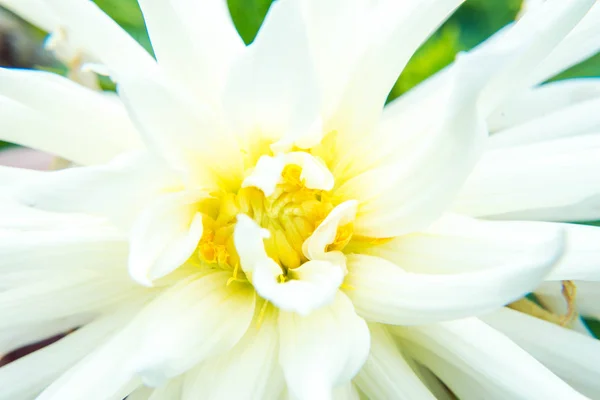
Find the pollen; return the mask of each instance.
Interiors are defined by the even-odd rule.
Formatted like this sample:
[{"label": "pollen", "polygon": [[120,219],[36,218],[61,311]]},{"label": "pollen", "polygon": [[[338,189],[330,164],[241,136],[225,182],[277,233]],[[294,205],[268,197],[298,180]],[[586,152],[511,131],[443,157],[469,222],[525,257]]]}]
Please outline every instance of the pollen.
[{"label": "pollen", "polygon": [[[304,242],[333,209],[334,205],[328,192],[321,190],[307,188],[301,178],[301,168],[295,165],[289,165],[282,170],[281,179],[271,196],[265,196],[261,190],[255,187],[240,188],[236,193],[213,193],[211,198],[200,205],[203,216],[204,232],[195,253],[203,265],[232,271],[232,281],[245,281],[244,273],[239,266],[239,260],[233,240],[233,234],[237,215],[241,213],[246,214],[271,233],[264,241],[265,249],[268,255],[279,264],[284,272],[279,279],[285,282],[287,271],[298,267],[308,260],[302,250]],[[351,240],[354,229],[351,223],[340,227],[333,242],[327,246],[326,251],[342,250]]]}]

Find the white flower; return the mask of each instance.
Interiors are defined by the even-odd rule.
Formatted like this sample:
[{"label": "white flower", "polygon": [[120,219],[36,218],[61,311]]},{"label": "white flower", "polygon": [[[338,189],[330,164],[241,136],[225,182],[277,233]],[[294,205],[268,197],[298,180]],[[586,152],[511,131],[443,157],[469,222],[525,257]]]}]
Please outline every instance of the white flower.
[{"label": "white flower", "polygon": [[[441,381],[460,398],[574,399],[600,395],[599,343],[591,337],[504,307],[538,288],[552,316],[561,313],[560,288],[547,286],[569,280],[597,282],[600,278],[600,231],[593,227],[526,220],[574,221],[599,219],[600,83],[595,79],[538,84],[600,49],[600,8],[591,0],[547,1],[406,95],[384,107],[388,91],[415,50],[461,2],[457,0],[386,1],[280,0],[274,3],[254,43],[246,48],[236,33],[223,1],[140,0],[156,56],[156,62],[91,2],[83,0],[45,0],[45,4],[80,48],[103,64],[118,84],[118,96],[92,91],[60,77],[40,72],[0,69],[0,138],[59,155],[80,165],[53,173],[1,168],[0,333],[3,351],[79,326],[62,340],[0,369],[0,399],[114,399],[278,398],[321,399],[431,399],[449,396]],[[589,302],[586,314],[599,315],[598,303]]]}]

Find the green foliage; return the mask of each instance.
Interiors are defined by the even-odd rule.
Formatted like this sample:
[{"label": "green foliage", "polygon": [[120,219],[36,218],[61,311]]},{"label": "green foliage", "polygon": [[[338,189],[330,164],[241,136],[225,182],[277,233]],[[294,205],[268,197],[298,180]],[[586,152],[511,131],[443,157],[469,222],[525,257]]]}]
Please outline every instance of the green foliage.
[{"label": "green foliage", "polygon": [[240,35],[246,44],[252,43],[260,27],[273,0],[228,0],[227,3],[234,23]]},{"label": "green foliage", "polygon": [[460,41],[460,28],[455,24],[446,24],[435,34],[425,42],[415,54],[402,72],[399,78],[389,94],[388,101],[390,101],[411,89],[430,76],[434,74],[453,62],[457,53],[464,48]]},{"label": "green foliage", "polygon": [[135,39],[149,51],[152,52],[151,44],[147,33],[142,13],[136,0],[94,0],[95,3],[130,34]]},{"label": "green foliage", "polygon": [[461,29],[461,42],[465,49],[470,49],[483,41],[508,23],[514,21],[521,7],[522,0],[466,0],[451,18],[449,22],[458,24]]}]

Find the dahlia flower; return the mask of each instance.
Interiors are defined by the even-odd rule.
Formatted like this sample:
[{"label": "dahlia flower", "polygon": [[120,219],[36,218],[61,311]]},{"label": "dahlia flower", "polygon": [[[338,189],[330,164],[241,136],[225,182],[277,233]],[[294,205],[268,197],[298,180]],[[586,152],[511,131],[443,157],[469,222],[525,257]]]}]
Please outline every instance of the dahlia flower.
[{"label": "dahlia flower", "polygon": [[[600,46],[600,9],[593,0],[550,0],[531,8],[518,20],[410,92],[386,106],[387,93],[415,50],[460,4],[461,0],[276,0],[252,45],[245,46],[234,28],[223,0],[140,0],[156,60],[88,0],[0,0],[33,21],[43,9],[52,16],[47,30],[60,33],[61,45],[94,64],[85,69],[106,73],[117,83],[117,94],[97,91],[48,72],[0,69],[0,138],[69,159],[73,167],[48,172],[2,167],[0,267],[1,350],[5,352],[59,333],[70,332],[63,339],[0,368],[0,399],[281,399],[448,399],[580,399],[600,396],[600,346],[576,315],[575,288],[597,285],[600,275],[600,228],[560,222],[600,219],[600,81],[587,79],[541,84],[557,73],[597,52]],[[584,314],[595,316],[600,310],[589,291]],[[523,297],[539,290],[539,304]]]}]

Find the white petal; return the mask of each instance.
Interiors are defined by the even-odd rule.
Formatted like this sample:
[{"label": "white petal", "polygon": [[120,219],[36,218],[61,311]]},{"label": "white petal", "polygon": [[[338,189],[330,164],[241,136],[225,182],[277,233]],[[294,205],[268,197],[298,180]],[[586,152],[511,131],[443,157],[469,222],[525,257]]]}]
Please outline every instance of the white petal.
[{"label": "white petal", "polygon": [[285,142],[282,147],[291,146],[296,142],[306,149],[306,136],[318,142],[321,131],[318,121],[320,100],[319,94],[306,36],[305,24],[297,1],[281,1],[273,3],[255,40],[245,51],[233,66],[224,93],[224,106],[227,119],[232,122],[232,129],[246,141],[249,135],[256,136],[257,132],[274,141],[286,135]]},{"label": "white petal", "polygon": [[0,5],[5,8],[11,11],[32,24],[48,32],[56,28],[58,24],[58,19],[49,6],[45,4],[43,0],[0,0]]},{"label": "white petal", "polygon": [[[519,126],[527,126],[530,121],[537,120],[552,115],[560,115],[568,109],[576,109],[571,107],[592,99],[600,97],[600,79],[594,78],[581,78],[577,79],[571,79],[548,83],[528,90],[512,98],[504,103],[487,118],[488,127],[493,133]],[[506,140],[493,135],[490,141],[494,146],[497,140]],[[541,132],[536,132],[541,139],[547,137]],[[570,123],[576,122],[571,120]]]},{"label": "white petal", "polygon": [[136,331],[125,328],[102,342],[88,355],[69,369],[50,385],[35,399],[42,400],[77,399],[103,400],[107,399],[119,400],[124,398],[140,386],[139,379],[133,377],[131,371],[126,370],[124,366],[131,355],[131,351],[137,345],[141,331]]},{"label": "white petal", "polygon": [[564,70],[581,62],[594,55],[600,51],[600,5],[595,4],[577,26],[571,31],[567,37],[558,44],[550,54],[535,70],[532,80],[536,83],[543,82]]},{"label": "white petal", "polygon": [[274,399],[281,391],[284,385],[283,377],[277,361],[279,342],[277,326],[277,314],[275,310],[270,308],[261,320],[253,322],[243,338],[229,351],[221,356],[206,360],[203,364],[186,374],[185,383],[182,400],[194,400],[200,398],[210,400],[230,399],[241,398],[251,400]]},{"label": "white petal", "polygon": [[600,281],[600,227],[569,224],[552,224],[548,223],[547,225],[557,225],[566,231],[566,244],[565,251],[556,266],[547,278],[549,280],[573,280]]},{"label": "white petal", "polygon": [[217,272],[198,277],[192,277],[171,288],[142,311],[138,319],[131,324],[139,329],[137,340],[138,345],[126,368],[135,371],[148,386],[159,386],[209,357],[218,355],[232,348],[245,333],[253,317],[255,304],[254,293],[250,286],[233,283],[227,287],[227,282],[231,274],[226,272]]},{"label": "white petal", "polygon": [[264,264],[269,267],[269,271],[274,275],[278,275],[283,272],[276,262],[269,258],[264,247],[263,239],[270,237],[270,232],[260,226],[249,217],[243,214],[238,214],[237,221],[234,232],[234,241],[236,249],[240,259],[241,268],[252,282],[252,275],[260,264]]},{"label": "white petal", "polygon": [[153,389],[145,387],[146,386],[141,386],[133,392],[128,395],[126,399],[129,400],[149,400],[151,395],[154,391]]},{"label": "white petal", "polygon": [[333,390],[332,400],[360,400],[360,396],[357,389],[353,383],[348,383],[338,387]]},{"label": "white petal", "polygon": [[[493,64],[500,61],[493,58],[474,60],[468,55],[459,61],[454,81],[442,88],[435,100],[436,107],[441,107],[443,114],[438,118],[420,119],[419,125],[410,127],[407,135],[413,138],[405,157],[387,159],[387,163],[354,177],[343,184],[334,194],[339,199],[357,199],[360,204],[355,226],[357,235],[372,237],[390,237],[420,229],[437,218],[449,204],[472,169],[484,148],[487,131],[479,113],[477,104],[480,90],[494,70]],[[370,137],[378,144],[378,137]]]},{"label": "white petal", "polygon": [[400,400],[423,399],[435,400],[435,398],[411,368],[397,348],[395,343],[383,326],[376,324],[369,325],[371,336],[371,348],[368,360],[353,381],[369,399],[396,399]]},{"label": "white petal", "polygon": [[117,78],[121,73],[146,71],[156,68],[156,64],[152,57],[130,36],[115,22],[98,8],[94,2],[83,0],[44,0],[60,20],[60,26],[69,37],[74,37],[79,47],[84,49],[104,64],[110,70],[112,75]]},{"label": "white petal", "polygon": [[190,185],[203,188],[220,183],[235,185],[240,183],[243,162],[239,148],[234,138],[217,120],[217,115],[205,105],[198,102],[169,82],[165,76],[155,73],[136,72],[122,76],[119,82],[118,91],[140,131],[143,139],[148,147],[163,158],[175,169],[187,173]]},{"label": "white petal", "polygon": [[89,167],[78,167],[57,171],[45,172],[26,182],[15,195],[20,202],[35,209],[68,213],[85,213],[109,218],[115,224],[128,228],[141,209],[148,201],[166,190],[175,188],[180,185],[176,175],[170,171],[157,159],[147,154],[132,153],[119,157],[109,164]]},{"label": "white petal", "polygon": [[542,237],[538,243],[510,258],[504,259],[488,268],[469,272],[450,274],[418,274],[407,272],[399,266],[378,257],[354,254],[348,256],[348,274],[345,282],[349,287],[345,292],[353,302],[359,314],[368,320],[397,325],[423,324],[485,313],[515,300],[535,289],[548,273],[562,252],[562,236],[554,234]]},{"label": "white petal", "polygon": [[280,312],[279,320],[280,342],[280,354],[279,358],[289,389],[299,400],[312,399],[330,399],[333,387],[349,382],[360,369],[368,356],[370,339],[367,325],[354,311],[352,304],[344,294],[339,293],[334,303],[315,311],[307,316],[286,312]]},{"label": "white petal", "polygon": [[96,92],[85,88],[55,74],[46,72],[5,69],[0,68],[0,102],[1,106],[0,127],[2,140],[11,142],[54,154],[80,164],[92,164],[106,162],[125,151],[141,147],[142,145],[137,133],[133,127],[122,104],[115,96]]},{"label": "white petal", "polygon": [[562,378],[580,392],[592,398],[600,394],[600,372],[597,367],[597,361],[600,356],[600,341],[595,339],[556,325],[507,308],[503,308],[482,318],[484,322],[503,333],[528,352],[548,368]]},{"label": "white petal", "polygon": [[276,275],[271,272],[271,268],[262,263],[258,265],[253,275],[253,284],[258,294],[271,302],[280,309],[289,312],[295,312],[301,315],[308,315],[315,310],[332,303],[345,276],[345,261],[342,257],[342,263],[337,263],[317,260],[307,261],[299,267],[288,272],[290,279],[282,283],[277,279],[281,273]]},{"label": "white petal", "polygon": [[181,399],[181,395],[182,391],[183,381],[182,376],[174,379],[170,379],[168,383],[161,387],[154,390],[148,400],[164,400]]},{"label": "white petal", "polygon": [[[494,112],[497,107],[502,107],[511,100],[512,95],[521,93],[536,83],[532,72],[548,55],[564,37],[578,22],[592,5],[595,0],[578,0],[569,2],[546,1],[515,23],[504,28],[470,52],[477,59],[492,59],[501,57],[505,60],[494,65],[496,71],[493,81],[487,85],[482,101],[482,112],[487,116]],[[411,111],[412,106],[435,94],[444,83],[449,81],[457,64],[455,63],[435,75],[386,107],[387,113],[392,119],[402,118],[404,113]],[[560,56],[556,59],[564,60]],[[540,79],[538,83],[546,79]]]},{"label": "white petal", "polygon": [[547,1],[524,15],[512,27],[505,29],[482,44],[476,52],[492,54],[509,50],[513,55],[513,61],[504,68],[487,87],[482,100],[484,111],[487,114],[496,108],[512,94],[521,90],[531,85],[532,70],[554,50],[555,46],[573,29],[595,2],[595,0],[577,0],[568,2],[556,1]]},{"label": "white petal", "polygon": [[0,332],[0,354],[6,354],[11,352],[24,346],[30,345],[63,333],[87,324],[92,318],[88,315],[76,315],[51,321],[39,323],[26,324],[12,328],[4,329]]},{"label": "white petal", "polygon": [[408,1],[400,3],[396,1],[381,1],[371,6],[370,11],[356,17],[365,21],[364,35],[368,37],[363,41],[359,41],[358,45],[365,44],[364,52],[359,56],[337,110],[326,122],[325,132],[336,130],[339,134],[339,150],[342,154],[346,148],[353,145],[356,140],[372,130],[380,115],[390,90],[412,55],[426,39],[450,14],[453,10],[461,4],[463,0],[429,0],[425,1]]},{"label": "white petal", "polygon": [[133,226],[130,236],[129,271],[133,279],[144,285],[151,286],[153,281],[162,277],[172,272],[184,263],[193,253],[197,247],[203,233],[202,216],[198,211],[197,203],[203,196],[185,192],[177,192],[163,195],[156,199],[142,211]]},{"label": "white petal", "polygon": [[[481,383],[484,387],[503,394],[500,398],[546,399],[553,398],[586,399],[553,374],[535,359],[505,336],[477,319],[471,318],[421,327],[394,328],[394,332],[410,343],[406,348],[419,359],[419,348],[429,351],[449,363],[449,368],[456,368],[471,376],[476,381]],[[444,376],[444,364],[429,363],[428,360],[422,359],[426,366],[440,376]],[[452,382],[445,382],[452,388]]]},{"label": "white petal", "polygon": [[337,252],[326,252],[327,246],[333,243],[339,228],[344,226],[353,222],[356,215],[357,201],[349,200],[335,207],[317,227],[311,235],[307,238],[303,244],[303,252],[306,257],[312,260],[336,260],[340,258]]},{"label": "white petal", "polygon": [[264,155],[260,157],[254,169],[249,176],[246,177],[242,183],[242,187],[248,187],[253,186],[259,188],[267,197],[274,193],[276,186],[282,179],[281,174],[286,166],[291,165],[298,165],[302,170],[300,177],[305,187],[311,189],[316,189],[328,191],[332,189],[334,185],[334,177],[323,162],[306,152],[289,152],[291,153],[279,154],[274,157]]},{"label": "white petal", "polygon": [[126,277],[121,271],[126,264],[128,248],[126,237],[113,230],[91,226],[86,226],[79,228],[39,231],[24,231],[0,230],[0,272],[3,276],[0,287],[5,288],[21,286],[28,283],[41,283],[47,278],[54,278],[59,274],[88,276],[101,278],[105,276]]},{"label": "white petal", "polygon": [[0,328],[17,326],[30,323],[49,321],[61,318],[89,313],[93,314],[128,299],[146,295],[146,293],[125,279],[106,277],[100,277],[96,274],[72,272],[68,275],[47,276],[46,279],[28,284],[22,284],[16,287],[0,292],[0,311],[4,317],[0,322]]},{"label": "white petal", "polygon": [[545,243],[549,246],[555,242],[558,233],[568,228],[569,226],[545,224],[536,222],[496,221],[479,220],[454,214],[446,214],[424,231],[402,236],[380,244],[360,246],[360,241],[354,252],[385,258],[408,272],[431,274],[451,274],[467,272],[481,271],[501,265],[507,265],[513,260],[526,256],[532,249]]},{"label": "white petal", "polygon": [[[600,167],[599,149],[600,145],[600,134],[586,135],[494,150],[486,153],[462,189],[453,207],[455,211],[472,216],[484,216],[496,215],[501,218],[514,218],[518,215],[526,220],[528,212],[540,209],[555,209],[552,214],[545,214],[553,220],[562,220],[561,208],[575,205],[597,196],[600,190],[596,172]],[[587,220],[597,219],[600,215],[593,207],[588,206],[585,211],[589,212]]]},{"label": "white petal", "polygon": [[0,382],[4,388],[0,393],[0,399],[7,400],[26,398],[31,398],[37,395],[54,380],[85,356],[90,353],[115,331],[125,324],[132,317],[139,307],[134,305],[124,307],[120,310],[100,318],[71,333],[61,340],[34,352],[5,366],[0,369]]},{"label": "white petal", "polygon": [[444,386],[447,394],[441,398],[468,400],[478,400],[482,399],[497,400],[503,400],[510,397],[506,393],[499,389],[494,387],[487,382],[460,369],[444,358],[431,350],[415,343],[402,340],[399,340],[401,347],[407,355],[415,358],[423,368],[438,380],[439,384]]},{"label": "white petal", "polygon": [[279,265],[267,255],[264,247],[263,238],[268,237],[269,232],[259,227],[255,222],[245,215],[240,214],[234,232],[234,240],[242,268],[253,284],[255,289],[260,296],[270,301],[280,309],[305,315],[316,309],[331,303],[334,299],[339,287],[343,281],[346,269],[344,256],[339,252],[330,252],[325,260],[314,260],[306,262],[299,267],[289,271],[288,280],[280,281],[283,271]]},{"label": "white petal", "polygon": [[160,65],[170,76],[207,103],[215,105],[219,98],[231,62],[245,47],[235,29],[225,2],[220,0],[212,0],[199,2],[180,0],[167,2],[159,0],[142,0],[139,1],[149,33],[153,49]]},{"label": "white petal", "polygon": [[600,93],[597,97],[572,105],[519,125],[498,132],[491,137],[489,143],[489,148],[494,149],[546,141],[563,137],[569,137],[600,132],[600,118],[595,112],[600,106]]},{"label": "white petal", "polygon": [[366,34],[367,26],[365,16],[371,12],[372,4],[364,0],[332,0],[328,1],[310,0],[301,0],[311,54],[322,97],[322,114],[331,115],[339,102],[347,85],[357,61],[358,56],[364,51],[369,42],[370,36]]}]

